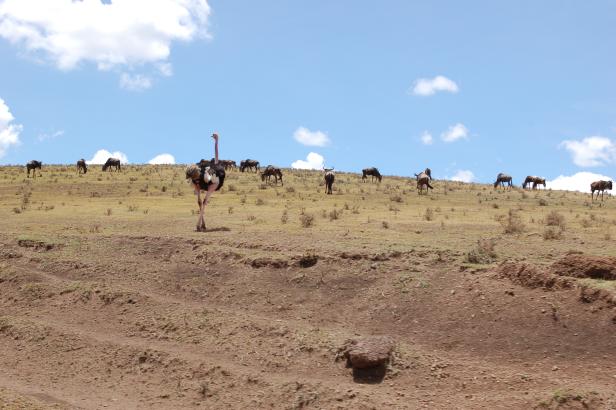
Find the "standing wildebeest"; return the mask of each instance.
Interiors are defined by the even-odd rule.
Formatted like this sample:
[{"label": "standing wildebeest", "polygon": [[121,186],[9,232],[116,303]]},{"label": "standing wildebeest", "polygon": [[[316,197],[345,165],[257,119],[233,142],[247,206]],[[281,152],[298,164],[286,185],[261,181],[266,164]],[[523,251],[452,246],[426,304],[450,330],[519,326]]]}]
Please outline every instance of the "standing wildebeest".
[{"label": "standing wildebeest", "polygon": [[533,190],[537,189],[538,184],[539,185],[543,185],[545,189],[546,186],[546,182],[545,178],[543,178],[535,176],[527,176],[523,184],[523,189],[526,189],[532,182],[532,188]]},{"label": "standing wildebeest", "polygon": [[221,160],[220,159],[219,164],[223,166],[225,170],[233,169],[237,168],[237,165],[235,161],[231,160]]},{"label": "standing wildebeest", "polygon": [[494,188],[496,188],[500,185],[501,187],[505,187],[505,183],[509,184],[508,185],[508,188],[511,188],[513,185],[511,176],[503,173],[499,173],[497,176],[497,179],[494,184]]},{"label": "standing wildebeest", "polygon": [[269,183],[271,177],[273,176],[275,179],[275,183],[277,186],[278,180],[279,178],[282,186],[283,184],[283,178],[282,173],[280,168],[275,167],[271,165],[269,165],[262,171],[261,176],[261,178],[263,182],[267,181]]},{"label": "standing wildebeest", "polygon": [[382,182],[382,177],[380,173],[377,168],[373,167],[369,168],[367,168],[362,170],[362,180],[364,183],[367,179],[367,176],[371,176],[371,181],[374,181],[374,178],[377,178],[378,182]]},{"label": "standing wildebeest", "polygon": [[81,174],[83,171],[83,175],[87,173],[87,165],[85,159],[81,159],[77,161],[77,165],[76,163],[78,173]]},{"label": "standing wildebeest", "polygon": [[430,184],[430,177],[427,172],[423,172],[419,174],[415,174],[415,175],[417,179],[417,186],[418,194],[422,194],[424,187],[426,188],[426,195],[429,191],[429,189],[433,189],[433,188]]},{"label": "standing wildebeest", "polygon": [[335,180],[334,168],[328,169],[323,168],[324,173],[324,177],[326,189],[326,194],[332,194],[332,190],[333,184]]},{"label": "standing wildebeest", "polygon": [[39,174],[42,168],[42,161],[32,160],[26,164],[27,173],[27,177],[31,176],[30,175],[30,171],[32,170],[33,172],[33,176],[35,179],[36,175],[36,169],[39,168]]},{"label": "standing wildebeest", "polygon": [[111,172],[112,168],[110,167],[115,167],[116,171],[120,171],[121,169],[121,164],[120,159],[110,157],[102,167],[102,171],[106,171],[108,168]]},{"label": "standing wildebeest", "polygon": [[260,165],[258,161],[249,159],[247,159],[240,162],[240,171],[243,172],[247,169],[251,170],[254,168],[256,174],[260,170]]},{"label": "standing wildebeest", "polygon": [[603,202],[604,195],[604,191],[607,190],[612,190],[612,181],[608,181],[600,180],[601,181],[596,181],[591,183],[591,197],[593,201],[594,199],[594,192],[597,191],[597,200],[599,196],[599,192],[601,192],[601,197]]}]

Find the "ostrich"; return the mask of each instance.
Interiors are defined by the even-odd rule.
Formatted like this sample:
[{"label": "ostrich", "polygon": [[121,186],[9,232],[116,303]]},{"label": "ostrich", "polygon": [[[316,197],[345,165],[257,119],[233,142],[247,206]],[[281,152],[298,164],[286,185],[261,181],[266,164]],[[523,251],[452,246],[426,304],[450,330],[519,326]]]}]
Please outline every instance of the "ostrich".
[{"label": "ostrich", "polygon": [[532,182],[532,188],[533,190],[537,189],[538,184],[539,185],[543,185],[545,189],[546,186],[546,182],[545,178],[543,178],[535,176],[527,176],[523,184],[523,189],[526,189]]},{"label": "ostrich", "polygon": [[505,187],[505,183],[509,184],[508,185],[507,188],[512,188],[513,184],[512,181],[512,177],[508,175],[503,173],[499,173],[497,176],[497,180],[495,181],[494,186],[495,190],[500,184],[500,186]]},{"label": "ostrich", "polygon": [[77,167],[78,174],[82,174],[80,173],[86,174],[88,169],[87,170],[87,165],[85,159],[82,159],[78,160],[76,165]]},{"label": "ostrich", "polygon": [[39,173],[41,173],[42,165],[42,161],[32,160],[26,164],[27,173],[27,177],[31,176],[30,175],[30,172],[32,169],[33,173],[33,178],[36,178],[36,171],[37,167],[39,169]]},{"label": "ostrich", "polygon": [[604,191],[607,190],[612,190],[612,181],[608,181],[600,180],[601,181],[596,181],[591,183],[591,197],[593,201],[594,199],[594,194],[596,190],[597,192],[597,200],[599,196],[599,192],[601,192],[601,197],[603,202],[604,196]]},{"label": "ostrich", "polygon": [[326,189],[326,194],[332,194],[332,189],[335,178],[334,168],[327,169],[323,169],[324,173],[324,177]]},{"label": "ostrich", "polygon": [[430,184],[430,177],[427,172],[423,172],[419,174],[415,174],[415,175],[417,179],[417,187],[418,193],[420,196],[423,192],[424,186],[426,190],[426,195],[429,191],[429,189],[433,189],[433,188]]},{"label": "ostrich", "polygon": [[[189,179],[193,186],[199,208],[199,217],[196,229],[197,232],[205,232],[206,228],[204,216],[205,211],[205,207],[209,202],[209,198],[214,192],[219,190],[223,185],[226,173],[223,167],[219,165],[218,154],[218,143],[219,137],[217,133],[213,133],[212,138],[214,139],[215,157],[212,166],[200,168],[196,165],[192,165],[187,168],[185,173],[187,181]],[[201,200],[201,192],[205,191],[205,198]]]},{"label": "ostrich", "polygon": [[261,179],[264,183],[266,181],[269,183],[271,177],[273,176],[275,179],[275,183],[277,186],[278,180],[279,178],[282,186],[283,184],[284,186],[283,182],[281,169],[273,166],[272,165],[268,165],[261,174]]},{"label": "ostrich", "polygon": [[102,171],[106,171],[108,168],[111,172],[115,167],[116,171],[121,171],[121,163],[120,159],[110,157],[102,167]]},{"label": "ostrich", "polygon": [[371,167],[362,170],[362,181],[366,183],[367,177],[367,176],[371,176],[371,181],[374,181],[375,177],[380,183],[382,181],[382,177],[380,173],[377,168],[373,167]]}]

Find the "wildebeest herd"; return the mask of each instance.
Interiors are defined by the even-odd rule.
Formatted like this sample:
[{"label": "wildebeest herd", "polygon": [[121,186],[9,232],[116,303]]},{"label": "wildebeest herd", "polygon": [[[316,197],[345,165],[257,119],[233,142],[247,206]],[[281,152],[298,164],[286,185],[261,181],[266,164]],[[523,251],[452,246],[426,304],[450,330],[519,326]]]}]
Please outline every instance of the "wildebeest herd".
[{"label": "wildebeest herd", "polygon": [[[260,173],[262,182],[270,183],[273,177],[274,184],[283,183],[283,174],[280,168],[270,165],[261,170],[259,161],[250,159],[240,161],[239,171]],[[433,187],[430,183],[432,179],[430,167],[423,171],[415,174],[418,194],[427,194]],[[590,187],[592,199],[598,199],[600,194],[603,201],[605,191],[613,189],[612,181],[599,180],[591,183]],[[527,176],[522,185],[522,189],[537,189],[541,185],[546,189],[546,179],[538,176]],[[495,189],[500,187],[504,189],[514,188],[512,176],[504,173],[499,173],[493,185]],[[362,170],[362,181],[366,182],[370,176],[372,182],[382,182],[383,177],[376,167],[370,167]],[[326,194],[332,194],[333,185],[335,180],[334,168],[323,168]],[[121,163],[120,159],[109,157],[102,167],[102,171],[121,171]],[[26,164],[27,176],[32,172],[33,177],[36,177],[36,169],[41,175],[42,161],[32,160]],[[226,170],[238,169],[237,163],[232,160],[220,160],[219,164]],[[88,168],[85,159],[79,159],[76,164],[78,174],[87,174]],[[195,164],[202,168],[214,165],[214,159],[208,160],[202,159]]]}]

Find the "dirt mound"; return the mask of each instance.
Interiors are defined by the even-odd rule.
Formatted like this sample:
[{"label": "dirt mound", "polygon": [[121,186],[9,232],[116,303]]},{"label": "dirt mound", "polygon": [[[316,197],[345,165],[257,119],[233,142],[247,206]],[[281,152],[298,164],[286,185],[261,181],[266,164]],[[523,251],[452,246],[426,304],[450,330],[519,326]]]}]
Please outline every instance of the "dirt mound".
[{"label": "dirt mound", "polygon": [[548,289],[564,289],[571,288],[575,285],[573,280],[561,277],[553,274],[536,266],[531,265],[524,263],[508,262],[504,262],[496,268],[496,272],[499,277],[510,279],[512,282],[531,289],[539,288]]},{"label": "dirt mound", "polygon": [[381,366],[389,363],[390,359],[395,343],[391,337],[385,336],[374,336],[349,340],[345,345],[343,355],[348,361],[349,366],[355,369],[363,369]]},{"label": "dirt mound", "polygon": [[552,265],[551,270],[555,275],[579,278],[587,278],[609,280],[616,280],[616,258],[612,257],[605,257],[581,254],[579,253],[570,253]]}]

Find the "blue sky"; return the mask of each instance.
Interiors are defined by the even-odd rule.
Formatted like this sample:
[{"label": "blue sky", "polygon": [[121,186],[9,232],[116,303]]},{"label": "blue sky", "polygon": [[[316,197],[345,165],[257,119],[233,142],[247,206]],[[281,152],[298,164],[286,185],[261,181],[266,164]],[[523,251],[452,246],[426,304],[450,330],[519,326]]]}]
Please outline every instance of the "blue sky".
[{"label": "blue sky", "polygon": [[[350,171],[376,165],[384,174],[411,175],[429,165],[438,178],[469,175],[479,182],[491,182],[499,171],[509,172],[518,181],[530,173],[551,179],[583,172],[616,176],[616,2],[530,1],[501,2],[485,1],[287,1],[115,0],[103,6],[99,0],[84,0],[85,9],[70,0],[0,0],[0,96],[12,119],[3,121],[0,103],[0,125],[18,131],[19,144],[0,142],[0,164],[22,163],[34,158],[50,163],[72,163],[82,157],[90,160],[99,149],[124,153],[130,162],[142,163],[166,152],[181,164],[212,156],[210,134],[215,130],[221,134],[221,157],[239,160],[248,157],[285,167],[313,152],[323,157],[326,165]],[[65,27],[88,18],[83,13],[92,13],[94,27],[72,32]],[[35,15],[25,10],[44,6],[62,11]],[[98,7],[107,7],[113,16],[106,21]],[[422,78],[424,86],[422,96],[412,92]],[[433,143],[426,145],[421,135],[431,134]],[[40,35],[22,35],[24,26]],[[446,132],[455,130],[450,142],[444,140]],[[437,76],[443,77],[433,90],[430,86]],[[145,18],[138,7],[150,11]]]}]

